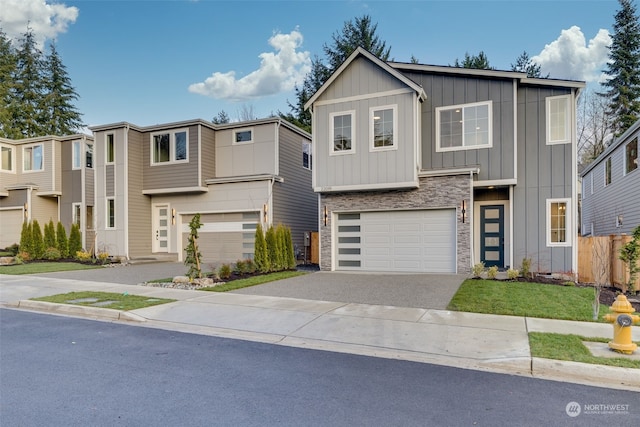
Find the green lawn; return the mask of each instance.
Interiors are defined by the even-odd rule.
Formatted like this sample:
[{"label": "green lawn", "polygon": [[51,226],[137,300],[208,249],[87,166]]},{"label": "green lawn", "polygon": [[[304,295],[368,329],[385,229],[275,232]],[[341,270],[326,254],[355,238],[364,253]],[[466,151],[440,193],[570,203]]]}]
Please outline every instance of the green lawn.
[{"label": "green lawn", "polygon": [[[592,321],[592,303],[594,299],[594,289],[589,287],[563,286],[534,283],[468,279],[461,286],[448,305],[448,309],[458,311],[558,319],[584,321]],[[599,320],[608,312],[607,306],[601,306]]]},{"label": "green lawn", "polygon": [[55,303],[90,306],[128,311],[176,301],[172,299],[152,298],[144,296],[132,295],[125,293],[121,294],[115,293],[87,291],[81,292],[73,292],[37,298],[33,298],[34,301],[42,301]]},{"label": "green lawn", "polygon": [[31,262],[17,265],[0,266],[0,274],[18,275],[29,274],[43,273],[63,271],[79,270],[101,268],[103,267],[99,265],[82,264],[73,262]]},{"label": "green lawn", "polygon": [[282,271],[273,273],[255,276],[243,279],[234,280],[218,286],[202,288],[199,290],[207,291],[224,292],[262,284],[273,281],[285,279],[302,275],[308,273],[299,271]]}]

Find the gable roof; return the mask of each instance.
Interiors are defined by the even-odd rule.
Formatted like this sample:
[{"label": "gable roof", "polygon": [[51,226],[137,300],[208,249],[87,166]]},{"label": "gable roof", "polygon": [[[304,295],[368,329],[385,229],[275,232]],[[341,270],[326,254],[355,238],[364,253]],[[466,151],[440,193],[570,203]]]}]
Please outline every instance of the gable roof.
[{"label": "gable roof", "polygon": [[613,140],[605,150],[592,162],[582,171],[581,176],[585,177],[584,176],[599,164],[606,158],[611,155],[611,153],[621,145],[629,141],[631,136],[640,128],[640,118],[634,124],[621,135]]},{"label": "gable roof", "polygon": [[415,91],[423,102],[427,97],[422,87],[407,77],[384,61],[374,55],[370,52],[360,47],[358,47],[329,78],[304,105],[305,110],[309,109],[313,104],[337,78],[355,59],[361,56],[364,57],[406,85]]}]

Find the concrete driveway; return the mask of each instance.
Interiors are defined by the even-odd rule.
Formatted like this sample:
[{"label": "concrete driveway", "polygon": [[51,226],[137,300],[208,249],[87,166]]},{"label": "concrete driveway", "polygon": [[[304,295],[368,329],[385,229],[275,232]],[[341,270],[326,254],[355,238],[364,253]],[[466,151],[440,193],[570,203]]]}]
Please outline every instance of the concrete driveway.
[{"label": "concrete driveway", "polygon": [[[233,291],[238,294],[257,295],[328,301],[414,308],[445,309],[466,276],[451,274],[393,274],[342,272],[320,272],[314,271],[305,275]],[[177,262],[161,262],[109,267],[101,269],[37,274],[42,277],[135,285],[152,280],[172,277],[185,274],[187,269],[184,264]]]}]

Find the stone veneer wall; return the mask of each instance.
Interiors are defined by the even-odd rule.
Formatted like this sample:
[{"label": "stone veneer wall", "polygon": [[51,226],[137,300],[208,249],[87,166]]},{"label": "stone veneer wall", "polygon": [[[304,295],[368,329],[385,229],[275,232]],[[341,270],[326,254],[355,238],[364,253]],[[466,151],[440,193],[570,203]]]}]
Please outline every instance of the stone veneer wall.
[{"label": "stone veneer wall", "polygon": [[[320,270],[330,270],[332,253],[331,214],[341,212],[424,209],[433,208],[456,208],[457,244],[457,273],[468,273],[471,268],[471,217],[473,210],[469,200],[471,191],[472,181],[468,175],[454,175],[450,176],[428,177],[420,178],[418,189],[408,190],[374,191],[334,193],[322,193],[320,203],[320,211],[324,212],[325,205],[329,212],[329,217],[326,227],[321,220],[320,231]],[[466,221],[462,224],[461,213],[462,199],[466,202]]]}]

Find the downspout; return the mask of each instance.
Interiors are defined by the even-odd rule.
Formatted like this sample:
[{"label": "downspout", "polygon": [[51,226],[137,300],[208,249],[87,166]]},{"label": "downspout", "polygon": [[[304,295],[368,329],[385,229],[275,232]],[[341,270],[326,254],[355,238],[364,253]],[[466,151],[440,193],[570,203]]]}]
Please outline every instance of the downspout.
[{"label": "downspout", "polygon": [[473,171],[470,171],[470,186],[469,205],[466,210],[471,213],[468,217],[469,218],[470,234],[470,252],[471,250],[470,259],[471,263],[470,268],[472,268],[475,264],[475,253],[474,230],[474,198],[473,175]]},{"label": "downspout", "polygon": [[[576,114],[572,114],[571,120],[572,132],[572,139],[571,143],[572,147],[571,195],[572,201],[572,209],[571,214],[572,228],[571,232],[572,238],[571,250],[572,254],[572,270],[575,282],[578,280],[578,226],[577,216],[578,210],[577,181],[577,119]],[[574,106],[573,111],[577,113],[577,100],[580,93],[580,89],[572,90],[572,105]]]},{"label": "downspout", "polygon": [[[128,261],[130,260],[129,245],[129,230],[128,223],[129,225],[128,204],[128,170],[129,166],[128,157],[128,134],[130,127],[127,123],[124,128],[124,147],[123,151],[124,157],[123,184],[123,189],[124,193],[123,198],[123,220],[122,231],[124,235],[123,237],[125,248],[125,255]],[[114,184],[114,197],[117,193],[117,186],[115,181]],[[117,180],[117,174],[114,174],[114,180]]]}]

